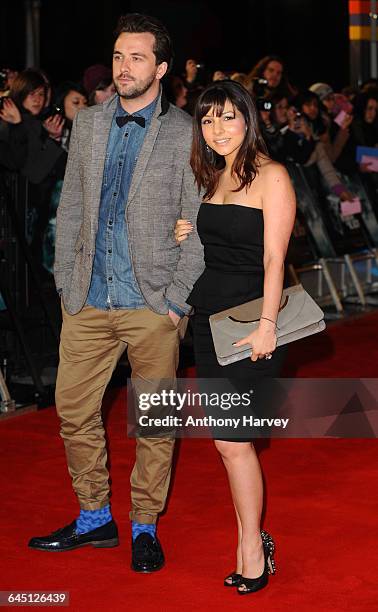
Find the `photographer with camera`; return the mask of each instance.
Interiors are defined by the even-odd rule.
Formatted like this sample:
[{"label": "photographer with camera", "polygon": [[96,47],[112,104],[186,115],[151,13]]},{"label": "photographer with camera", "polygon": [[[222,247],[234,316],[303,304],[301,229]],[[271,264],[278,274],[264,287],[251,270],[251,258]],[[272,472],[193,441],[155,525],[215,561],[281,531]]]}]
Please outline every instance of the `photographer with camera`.
[{"label": "photographer with camera", "polygon": [[311,134],[304,122],[298,124],[293,118],[289,117],[287,112],[288,106],[288,96],[281,93],[272,94],[269,85],[268,79],[256,76],[251,78],[250,82],[257,109],[259,111],[260,127],[265,141],[267,145],[272,158],[283,163],[289,158],[299,163],[305,163],[313,149],[313,144],[311,140]]},{"label": "photographer with camera", "polygon": [[187,103],[185,109],[189,114],[193,115],[196,103],[199,96],[207,83],[207,79],[204,70],[204,64],[200,63],[193,59],[188,59],[185,64],[185,68],[182,76],[183,78],[183,84],[187,91]]},{"label": "photographer with camera", "polygon": [[203,68],[203,64],[199,64],[196,60],[192,59],[188,59],[185,64],[185,70],[183,75],[184,79],[184,83],[189,92],[190,91],[199,88],[203,88],[204,84],[200,76],[199,70]]},{"label": "photographer with camera", "polygon": [[288,161],[294,162],[309,168],[315,164],[318,170],[330,192],[334,193],[344,201],[353,197],[341,182],[331,162],[328,157],[324,146],[313,132],[310,122],[302,111],[301,104],[301,96],[296,97],[291,105],[286,97],[274,96],[270,98],[258,98],[256,102],[259,110],[261,129],[270,154],[272,158],[284,164]]},{"label": "photographer with camera", "polygon": [[60,143],[65,119],[57,113],[50,115],[45,109],[49,85],[45,76],[41,71],[31,68],[23,71],[14,79],[8,98],[4,99],[0,115],[0,140],[5,148],[13,151],[13,169],[18,169],[29,182],[29,210],[34,214],[34,220],[31,241],[31,249],[41,272],[43,272],[42,259],[42,245],[44,232],[48,221],[50,200],[52,191],[57,180],[63,178],[67,155]]},{"label": "photographer with camera", "polygon": [[68,152],[69,144],[73,121],[78,111],[88,106],[88,101],[86,91],[84,87],[80,83],[76,83],[71,81],[66,81],[57,88],[54,98],[54,107],[59,114],[64,118],[64,126],[61,137],[61,146]]},{"label": "photographer with camera", "polygon": [[289,103],[287,98],[278,95],[268,98],[258,98],[256,102],[259,112],[261,124],[260,128],[262,132],[270,154],[272,158],[284,164],[288,160],[304,165],[314,150],[315,144],[310,128],[300,113],[289,113]]},{"label": "photographer with camera", "polygon": [[259,118],[259,126],[270,155],[274,160],[278,160],[280,156],[279,152],[282,147],[282,137],[279,129],[272,117],[272,113],[273,105],[271,100],[267,97],[261,96],[256,96],[255,102]]},{"label": "photographer with camera", "polygon": [[277,95],[291,97],[297,93],[297,89],[289,82],[284,62],[281,58],[275,55],[268,55],[261,59],[252,69],[248,75],[248,79],[252,84],[252,88],[254,91],[254,95],[258,95],[253,85],[261,85],[260,79],[265,82],[264,87],[265,88],[264,95],[269,96]]},{"label": "photographer with camera", "polygon": [[1,139],[11,141],[10,125],[21,125],[24,134],[27,138],[28,148],[27,158],[21,169],[22,174],[28,178],[31,183],[38,184],[47,177],[64,153],[59,144],[63,128],[64,121],[63,117],[57,114],[45,117],[42,121],[42,113],[45,106],[48,86],[44,77],[40,71],[33,69],[26,69],[17,76],[14,81],[8,97],[4,99],[0,113],[1,122],[0,127]]}]

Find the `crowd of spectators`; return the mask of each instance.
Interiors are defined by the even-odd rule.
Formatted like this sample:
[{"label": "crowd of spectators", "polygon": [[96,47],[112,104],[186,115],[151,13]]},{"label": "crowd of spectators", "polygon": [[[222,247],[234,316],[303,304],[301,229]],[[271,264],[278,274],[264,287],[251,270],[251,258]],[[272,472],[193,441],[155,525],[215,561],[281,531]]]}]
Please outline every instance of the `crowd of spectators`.
[{"label": "crowd of spectators", "polygon": [[55,231],[55,218],[63,181],[73,121],[77,112],[84,107],[104,102],[115,93],[111,69],[100,64],[87,67],[80,82],[66,81],[53,88],[46,73],[40,69],[28,68],[19,72],[9,69],[1,70],[2,80],[0,90],[0,168],[19,173],[28,180],[29,215],[27,232],[31,251],[36,263],[37,269],[41,276],[51,275],[54,255]]},{"label": "crowd of spectators", "polygon": [[[231,79],[242,83],[256,100],[261,126],[271,157],[283,163],[290,161],[306,167],[316,167],[327,189],[341,200],[350,200],[354,197],[345,181],[345,176],[354,172],[360,173],[368,179],[371,196],[377,201],[377,165],[356,158],[357,147],[378,147],[378,81],[371,79],[359,88],[347,86],[339,92],[334,90],[331,84],[321,82],[310,84],[303,90],[290,82],[286,65],[280,57],[271,55],[261,59],[249,72],[215,70],[211,75],[206,75],[202,65],[194,59],[187,59],[183,74],[169,74],[164,83],[167,98],[176,105],[192,115],[198,97],[208,82],[223,79]],[[0,71],[0,167],[20,174],[28,179],[32,216],[29,239],[32,252],[37,262],[51,273],[53,260],[55,211],[58,204],[69,146],[72,123],[77,112],[83,107],[103,103],[115,93],[110,67],[96,63],[85,70],[80,82],[67,81],[52,89],[48,75],[43,70],[31,68],[18,72],[9,68]]]}]

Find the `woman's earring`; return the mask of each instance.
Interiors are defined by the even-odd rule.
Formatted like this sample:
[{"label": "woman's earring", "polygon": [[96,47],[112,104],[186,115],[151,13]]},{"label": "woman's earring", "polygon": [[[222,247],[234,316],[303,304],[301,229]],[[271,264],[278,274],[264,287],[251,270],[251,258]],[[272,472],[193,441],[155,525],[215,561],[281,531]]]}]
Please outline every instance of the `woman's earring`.
[{"label": "woman's earring", "polygon": [[207,154],[208,152],[208,155],[211,151],[211,148],[206,144],[205,146]]}]

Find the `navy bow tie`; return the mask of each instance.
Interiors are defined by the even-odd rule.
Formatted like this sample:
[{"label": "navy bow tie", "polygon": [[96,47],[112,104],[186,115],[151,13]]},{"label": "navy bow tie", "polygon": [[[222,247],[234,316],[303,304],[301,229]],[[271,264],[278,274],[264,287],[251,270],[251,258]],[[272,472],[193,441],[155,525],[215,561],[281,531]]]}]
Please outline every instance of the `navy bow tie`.
[{"label": "navy bow tie", "polygon": [[130,115],[126,115],[118,116],[116,118],[116,122],[119,127],[123,127],[126,124],[131,121],[134,121],[139,125],[144,128],[145,126],[145,118],[135,115],[128,114]]}]

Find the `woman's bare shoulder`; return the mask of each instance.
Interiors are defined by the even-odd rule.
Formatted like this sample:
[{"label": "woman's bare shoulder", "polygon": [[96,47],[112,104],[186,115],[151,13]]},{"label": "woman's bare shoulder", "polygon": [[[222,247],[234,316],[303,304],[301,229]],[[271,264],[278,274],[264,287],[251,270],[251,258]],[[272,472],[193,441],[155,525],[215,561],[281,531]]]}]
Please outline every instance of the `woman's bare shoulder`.
[{"label": "woman's bare shoulder", "polygon": [[260,180],[264,181],[267,180],[277,180],[275,181],[287,180],[289,176],[287,171],[284,165],[265,156],[260,156],[258,159],[258,171]]}]

